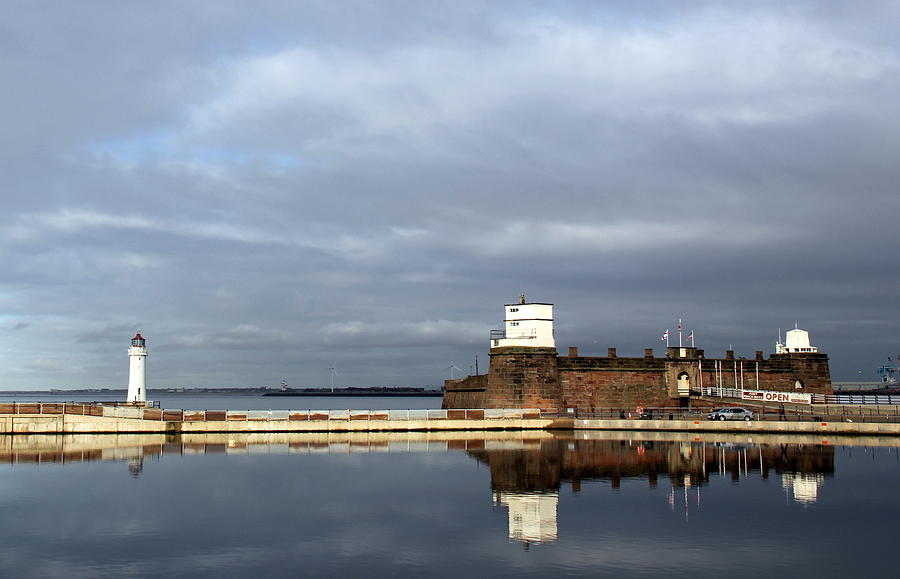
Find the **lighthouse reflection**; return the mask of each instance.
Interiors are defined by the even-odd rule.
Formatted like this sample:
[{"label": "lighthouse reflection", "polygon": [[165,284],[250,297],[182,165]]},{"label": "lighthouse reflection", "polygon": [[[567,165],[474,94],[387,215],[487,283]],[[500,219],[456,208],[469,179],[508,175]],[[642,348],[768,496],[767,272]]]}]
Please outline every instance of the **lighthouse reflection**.
[{"label": "lighthouse reflection", "polygon": [[[813,435],[788,437],[772,435],[739,436],[708,433],[573,432],[470,432],[249,433],[113,435],[41,435],[0,437],[0,465],[19,466],[47,464],[61,466],[99,461],[116,461],[123,464],[122,475],[137,478],[166,465],[159,462],[175,456],[218,455],[240,461],[242,456],[292,455],[303,464],[306,455],[453,453],[466,464],[470,459],[487,466],[483,485],[489,480],[493,508],[507,517],[507,539],[525,546],[564,540],[567,526],[576,526],[565,489],[591,496],[635,484],[662,491],[647,493],[648,501],[658,500],[658,508],[688,520],[712,502],[703,498],[709,486],[739,487],[746,479],[772,479],[769,489],[783,492],[787,504],[811,507],[820,499],[835,471],[835,449],[826,441]],[[846,450],[855,447],[900,446],[897,438],[847,438],[839,440]],[[762,485],[750,485],[740,490],[750,492]]]},{"label": "lighthouse reflection", "polygon": [[143,456],[135,456],[127,459],[130,474],[133,478],[137,478],[142,474],[143,470],[144,463]]}]

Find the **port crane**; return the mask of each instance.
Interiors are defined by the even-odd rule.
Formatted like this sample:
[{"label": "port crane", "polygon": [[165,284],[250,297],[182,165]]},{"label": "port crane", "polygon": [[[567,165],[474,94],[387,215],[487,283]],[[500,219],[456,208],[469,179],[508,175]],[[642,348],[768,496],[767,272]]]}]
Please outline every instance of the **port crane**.
[{"label": "port crane", "polygon": [[898,369],[896,363],[897,359],[900,355],[899,355],[893,359],[889,356],[886,363],[878,368],[877,371],[881,378],[882,383],[886,386],[896,384],[897,382],[895,375]]}]

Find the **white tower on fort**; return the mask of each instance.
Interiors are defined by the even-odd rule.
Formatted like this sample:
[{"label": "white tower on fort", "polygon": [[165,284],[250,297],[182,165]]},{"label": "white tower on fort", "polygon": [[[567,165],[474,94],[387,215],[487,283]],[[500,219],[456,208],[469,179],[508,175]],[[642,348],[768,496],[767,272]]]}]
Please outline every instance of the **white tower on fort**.
[{"label": "white tower on fort", "polygon": [[514,540],[537,543],[557,540],[558,536],[557,521],[558,499],[558,491],[554,491],[545,493],[500,491],[495,494],[495,502],[508,507],[508,535],[510,540]]},{"label": "white tower on fort", "polygon": [[524,294],[519,297],[519,303],[505,305],[505,311],[504,330],[492,330],[491,343],[491,348],[515,347],[555,348],[555,343],[553,327],[553,304],[541,303],[527,303]]},{"label": "white tower on fort", "polygon": [[785,490],[792,489],[795,501],[804,505],[812,504],[817,501],[818,491],[824,483],[825,479],[823,475],[818,473],[782,473],[782,485]]},{"label": "white tower on fort", "polygon": [[131,341],[131,346],[128,351],[129,361],[129,377],[127,397],[127,402],[134,404],[146,402],[146,372],[145,361],[148,354],[144,338],[138,332]]},{"label": "white tower on fort", "polygon": [[818,348],[810,345],[809,333],[805,330],[800,329],[796,328],[785,333],[785,344],[782,344],[780,340],[776,343],[776,354],[793,353],[818,353]]}]

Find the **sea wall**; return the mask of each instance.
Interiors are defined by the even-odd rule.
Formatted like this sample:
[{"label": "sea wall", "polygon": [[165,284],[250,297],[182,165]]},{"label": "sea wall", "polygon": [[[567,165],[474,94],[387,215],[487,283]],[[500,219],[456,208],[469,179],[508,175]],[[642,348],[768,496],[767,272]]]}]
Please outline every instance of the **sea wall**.
[{"label": "sea wall", "polygon": [[542,416],[538,409],[409,410],[357,411],[167,411],[161,412],[157,409],[90,406],[100,410],[100,416],[88,411],[82,414],[0,414],[0,435],[39,434],[100,434],[250,432],[343,432],[489,430],[538,430],[550,428],[555,418]]},{"label": "sea wall", "polygon": [[697,420],[619,420],[571,419],[571,428],[577,431],[585,430],[608,431],[657,431],[744,433],[817,434],[822,435],[851,435],[896,436],[900,435],[900,423],[892,422],[842,422],[826,421],[822,422],[812,421],[785,422],[771,421],[727,421]]},{"label": "sea wall", "polygon": [[543,416],[536,410],[453,410],[443,411],[429,410],[436,418],[414,416],[409,419],[376,419],[358,420],[346,417],[337,417],[318,420],[230,420],[206,419],[179,422],[112,416],[70,415],[0,415],[0,436],[54,435],[153,434],[163,435],[217,433],[328,433],[373,432],[529,430],[557,430],[583,432],[594,431],[618,431],[623,433],[704,432],[742,434],[756,433],[835,435],[900,436],[900,422],[888,421],[867,422],[830,420],[778,421],[757,420],[749,421],[716,421],[700,419],[651,420],[562,418]]}]

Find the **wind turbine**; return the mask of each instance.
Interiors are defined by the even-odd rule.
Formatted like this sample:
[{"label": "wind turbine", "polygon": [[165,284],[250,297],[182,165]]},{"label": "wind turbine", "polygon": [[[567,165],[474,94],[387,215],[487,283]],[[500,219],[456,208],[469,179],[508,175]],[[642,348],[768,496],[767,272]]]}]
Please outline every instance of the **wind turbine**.
[{"label": "wind turbine", "polygon": [[331,391],[333,394],[334,390],[334,383],[335,375],[337,374],[336,367],[336,360],[331,367],[329,369],[331,373]]},{"label": "wind turbine", "polygon": [[454,380],[454,376],[453,373],[454,369],[463,372],[463,370],[451,362],[451,364],[444,370],[449,370],[450,374],[450,380]]}]

